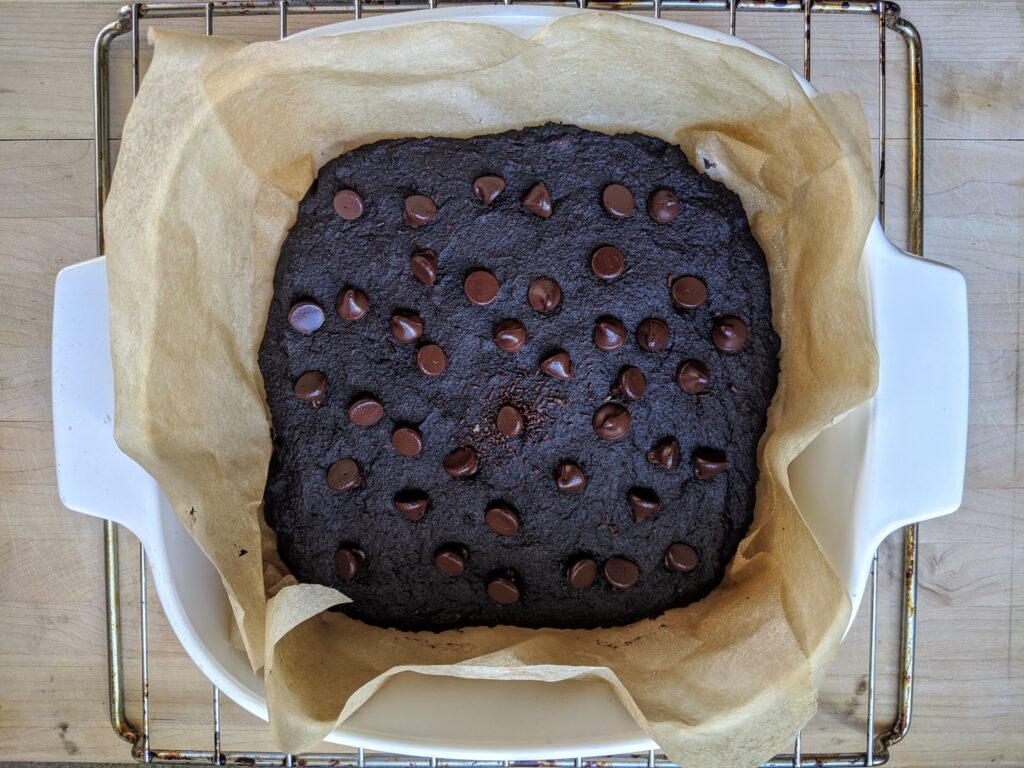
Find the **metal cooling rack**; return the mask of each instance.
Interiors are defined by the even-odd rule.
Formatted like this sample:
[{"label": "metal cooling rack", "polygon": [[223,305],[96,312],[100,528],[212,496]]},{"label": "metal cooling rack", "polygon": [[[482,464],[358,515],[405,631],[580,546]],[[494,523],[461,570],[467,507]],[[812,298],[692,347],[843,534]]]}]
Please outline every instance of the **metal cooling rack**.
[{"label": "metal cooling rack", "polygon": [[[136,761],[153,764],[277,766],[384,768],[428,768],[538,766],[564,768],[676,768],[657,752],[519,763],[507,761],[450,761],[438,758],[363,752],[289,755],[271,752],[221,750],[220,691],[212,687],[211,749],[154,749],[150,739],[147,613],[147,569],[144,549],[139,546],[141,712],[129,716],[126,705],[119,569],[118,524],[104,522],[104,549],[110,716],[115,733],[131,744],[131,755]],[[727,14],[730,34],[735,34],[738,13],[788,13],[802,16],[803,44],[803,75],[810,80],[812,19],[815,14],[833,14],[850,19],[877,20],[879,120],[878,188],[880,221],[885,225],[886,117],[886,39],[888,30],[901,37],[907,49],[908,125],[908,251],[921,256],[923,241],[923,129],[922,44],[916,28],[903,17],[895,2],[853,0],[595,0],[549,0],[543,4],[648,12],[711,11]],[[110,75],[111,45],[122,36],[130,37],[133,91],[139,89],[140,22],[192,17],[205,20],[205,34],[213,34],[215,17],[278,16],[280,38],[287,36],[289,18],[311,16],[324,22],[376,13],[436,8],[442,0],[334,0],[319,3],[282,0],[222,0],[215,2],[135,4],[120,8],[116,19],[99,31],[94,48],[96,219],[97,256],[104,253],[102,219],[111,173]],[[889,727],[877,732],[875,718],[878,606],[876,551],[870,574],[869,599],[870,622],[867,679],[867,716],[863,751],[840,753],[802,753],[800,732],[796,733],[792,753],[776,755],[761,768],[835,768],[884,765],[892,750],[909,732],[913,690],[916,613],[918,525],[914,524],[892,535],[902,535],[903,570],[896,715]],[[472,4],[472,0],[443,0],[445,6]]]}]

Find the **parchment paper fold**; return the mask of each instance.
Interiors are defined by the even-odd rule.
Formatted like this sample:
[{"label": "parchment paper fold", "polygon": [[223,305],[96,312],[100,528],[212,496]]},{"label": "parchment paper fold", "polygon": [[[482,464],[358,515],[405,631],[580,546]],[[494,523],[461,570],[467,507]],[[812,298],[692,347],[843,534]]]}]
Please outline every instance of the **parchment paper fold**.
[{"label": "parchment paper fold", "polygon": [[[280,747],[293,753],[311,747],[399,671],[478,678],[557,680],[582,676],[606,681],[643,729],[676,761],[709,768],[754,764],[783,747],[814,711],[816,685],[837,647],[850,613],[849,599],[802,521],[789,491],[787,467],[815,435],[873,393],[877,365],[857,272],[875,201],[864,118],[853,96],[806,96],[788,69],[740,49],[681,35],[635,19],[594,12],[563,18],[529,41],[489,26],[440,22],[333,37],[249,45],[151,29],[155,57],[127,122],[106,218],[117,443],[157,479],[183,522],[223,577],[251,666],[265,669],[272,728]],[[761,473],[754,523],[719,588],[698,604],[622,628],[588,631],[485,629],[413,634],[375,628],[324,610],[347,599],[325,587],[296,584],[276,557],[272,533],[261,527],[260,509],[270,451],[269,422],[257,360],[280,246],[319,165],[354,147],[383,138],[478,135],[550,122],[570,123],[601,132],[642,132],[682,146],[690,162],[739,193],[771,270],[774,324],[782,339],[780,382],[760,448]]]}]

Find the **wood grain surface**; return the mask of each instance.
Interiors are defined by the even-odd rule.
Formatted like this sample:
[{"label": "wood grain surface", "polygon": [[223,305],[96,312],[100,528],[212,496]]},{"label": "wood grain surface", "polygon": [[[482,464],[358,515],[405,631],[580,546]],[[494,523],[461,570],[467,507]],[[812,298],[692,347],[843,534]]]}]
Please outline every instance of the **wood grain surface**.
[{"label": "wood grain surface", "polygon": [[[924,44],[926,211],[925,253],[965,272],[971,313],[971,401],[967,491],[959,513],[922,525],[918,654],[913,723],[907,740],[893,749],[892,763],[899,766],[1024,765],[1024,390],[1021,385],[1021,259],[1024,240],[1024,5],[1016,1],[905,0],[903,14],[919,28]],[[51,426],[49,366],[53,284],[59,268],[94,256],[92,149],[92,42],[100,27],[114,18],[118,4],[94,0],[0,3],[0,513],[0,759],[128,761],[128,748],[108,726],[101,525],[61,508],[55,487]],[[209,748],[211,688],[182,651],[151,596],[150,633],[153,745],[168,748]],[[805,732],[803,750],[861,750],[866,718],[867,612],[863,609],[823,689],[819,714]],[[873,135],[877,135],[876,20],[814,16],[813,82],[820,88],[853,90],[861,95]],[[899,37],[889,34],[888,231],[896,243],[905,242],[905,51]],[[884,729],[893,712],[901,566],[899,538],[883,544],[880,560],[878,723]],[[756,13],[739,16],[739,33],[799,66],[802,45],[799,15]],[[130,713],[138,713],[137,560],[135,544],[124,535],[123,554]],[[227,701],[223,711],[225,749],[270,747],[265,725]],[[128,42],[119,40],[113,54],[115,132],[130,103]],[[274,36],[276,19],[217,20],[217,32],[249,41]],[[681,14],[684,20],[723,28],[723,14]],[[201,31],[201,20],[181,20],[172,26]],[[293,19],[293,31],[311,22]]]}]

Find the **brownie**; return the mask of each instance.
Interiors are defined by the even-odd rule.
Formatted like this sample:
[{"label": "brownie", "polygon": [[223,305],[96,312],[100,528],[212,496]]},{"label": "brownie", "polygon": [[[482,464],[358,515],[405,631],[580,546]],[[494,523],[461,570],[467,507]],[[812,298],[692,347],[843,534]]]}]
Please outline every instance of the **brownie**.
[{"label": "brownie", "polygon": [[467,139],[417,138],[381,141],[349,152],[322,166],[282,247],[259,361],[273,425],[274,450],[265,491],[265,518],[278,535],[280,556],[300,581],[337,587],[354,601],[340,610],[368,623],[405,630],[438,630],[473,625],[586,628],[627,624],[700,599],[716,586],[751,521],[758,475],[757,448],[777,381],[779,340],[772,327],[768,270],[737,195],[692,168],[679,148],[644,135],[606,135],[567,125],[550,125]]}]

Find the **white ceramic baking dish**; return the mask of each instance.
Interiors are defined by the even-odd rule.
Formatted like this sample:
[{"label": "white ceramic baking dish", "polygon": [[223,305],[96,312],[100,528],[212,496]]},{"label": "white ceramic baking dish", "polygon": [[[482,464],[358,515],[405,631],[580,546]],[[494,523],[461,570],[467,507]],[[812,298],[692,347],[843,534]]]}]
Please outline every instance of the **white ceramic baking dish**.
[{"label": "white ceramic baking dish", "polygon": [[[806,522],[847,588],[856,609],[864,589],[873,552],[885,536],[903,525],[950,513],[960,506],[967,435],[968,359],[966,288],[962,274],[946,266],[904,254],[888,241],[876,219],[864,249],[864,271],[880,364],[878,394],[823,434],[793,464],[790,479]],[[115,521],[129,528],[145,545],[154,583],[168,619],[186,651],[205,675],[233,700],[262,719],[268,717],[263,683],[229,641],[230,607],[217,572],[182,528],[154,479],[116,447],[113,437],[113,385],[109,343],[105,259],[99,258],[63,269],[56,280],[52,356],[53,408],[57,476],[61,500],[70,509]],[[602,683],[587,682],[473,681],[409,674],[397,676],[329,738],[331,742],[401,753],[463,759],[535,759],[611,754],[654,748]],[[541,6],[480,6],[395,14],[317,28],[300,36],[341,34],[364,29],[442,19],[492,24],[529,37],[556,17],[579,11]],[[680,32],[743,47],[769,58],[775,58],[747,43],[710,30],[672,22],[649,20]],[[504,717],[490,717],[499,701]],[[809,93],[814,89],[794,73]]]}]

